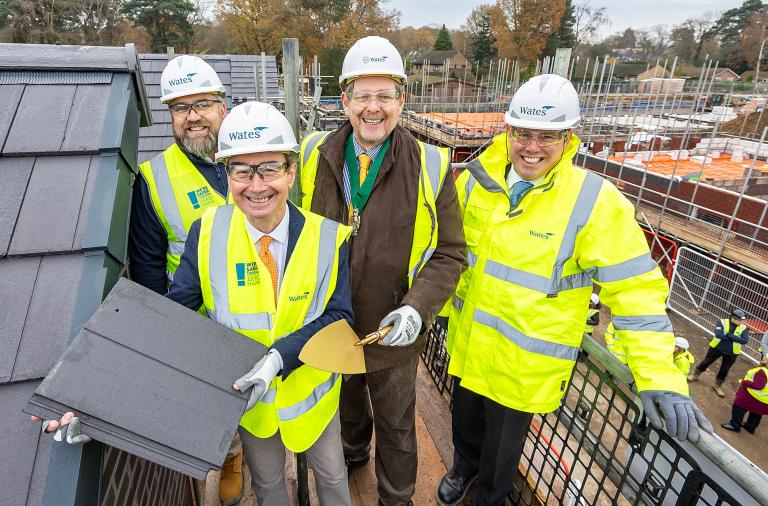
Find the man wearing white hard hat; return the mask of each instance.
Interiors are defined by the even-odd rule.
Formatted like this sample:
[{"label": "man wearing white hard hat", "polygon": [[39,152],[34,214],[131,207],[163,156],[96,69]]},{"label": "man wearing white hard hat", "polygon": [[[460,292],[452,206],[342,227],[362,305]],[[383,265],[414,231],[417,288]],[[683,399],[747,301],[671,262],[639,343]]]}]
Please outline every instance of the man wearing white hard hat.
[{"label": "man wearing white hard hat", "polygon": [[342,88],[342,102],[349,121],[332,132],[314,132],[304,139],[300,152],[302,207],[354,227],[350,248],[350,280],[356,332],[362,337],[386,325],[394,328],[378,343],[365,347],[367,374],[352,376],[342,384],[341,419],[345,454],[350,471],[368,463],[373,429],[376,433],[375,459],[379,505],[409,505],[415,489],[417,458],[415,419],[415,378],[419,354],[425,343],[425,332],[452,294],[465,263],[465,247],[453,179],[449,169],[450,151],[417,141],[398,121],[404,105],[404,86],[406,78],[400,54],[388,40],[373,35],[359,40],[347,51],[339,81]]},{"label": "man wearing white hard hat", "polygon": [[694,357],[689,351],[689,344],[688,340],[680,336],[675,336],[675,346],[673,354],[674,365],[679,369],[682,374],[687,377],[695,361]]},{"label": "man wearing white hard hat", "polygon": [[[175,142],[163,152],[140,165],[139,177],[134,185],[129,237],[130,274],[133,280],[161,294],[165,294],[176,270],[189,228],[209,207],[226,204],[227,178],[222,165],[214,161],[218,131],[227,111],[224,86],[213,68],[200,57],[185,54],[169,61],[162,73],[160,81],[161,103],[168,106],[172,122],[172,131]],[[222,469],[219,483],[220,501],[226,506],[240,499],[243,490],[242,457],[239,440],[235,438]]]},{"label": "man wearing white hard hat", "polygon": [[635,220],[633,206],[614,186],[597,175],[572,165],[580,142],[574,131],[580,121],[579,97],[569,80],[556,75],[539,75],[522,85],[513,97],[505,117],[507,132],[497,136],[457,180],[470,262],[459,283],[449,316],[447,347],[450,356],[449,373],[454,376],[452,423],[454,450],[453,468],[443,477],[436,494],[440,505],[458,505],[470,484],[477,481],[474,505],[502,505],[511,489],[532,415],[557,410],[566,391],[578,354],[594,283],[600,286],[600,300],[611,308],[615,332],[621,341],[649,421],[660,430],[665,422],[668,431],[681,439],[697,440],[700,428],[711,433],[711,425],[688,396],[687,383],[673,363],[674,334],[664,308],[669,286],[651,256],[645,237]]},{"label": "man wearing white hard hat", "polygon": [[591,336],[593,334],[595,326],[599,325],[600,319],[600,311],[601,305],[599,295],[596,293],[592,293],[590,297],[589,310],[587,314],[587,319],[586,323],[585,332],[586,333]]},{"label": "man wearing white hard hat", "polygon": [[352,229],[288,203],[288,193],[296,174],[296,153],[300,150],[288,120],[271,105],[250,101],[233,108],[220,127],[216,160],[225,164],[233,204],[209,209],[192,225],[168,297],[196,311],[202,305],[210,318],[265,345],[270,351],[248,373],[235,381],[234,390],[253,389],[239,429],[246,460],[251,472],[253,489],[260,506],[282,506],[290,503],[284,474],[285,450],[304,452],[313,471],[320,505],[332,506],[351,504],[341,441],[338,409],[341,375],[322,371],[303,364],[298,357],[301,348],[318,330],[339,319],[353,320],[349,291],[348,238]]},{"label": "man wearing white hard hat", "polygon": [[183,55],[169,61],[162,73],[160,83],[162,103],[168,106],[175,143],[158,155],[141,164],[138,180],[134,186],[129,242],[131,279],[159,293],[165,293],[177,267],[189,227],[208,207],[226,204],[227,179],[222,165],[215,163],[214,156],[219,128],[226,114],[225,89],[219,77],[209,64],[197,56]]}]

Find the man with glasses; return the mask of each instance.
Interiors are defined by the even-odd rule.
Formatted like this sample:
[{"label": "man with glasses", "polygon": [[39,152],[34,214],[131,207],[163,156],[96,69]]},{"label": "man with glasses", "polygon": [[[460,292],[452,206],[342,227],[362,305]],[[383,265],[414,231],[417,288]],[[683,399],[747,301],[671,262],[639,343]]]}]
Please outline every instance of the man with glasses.
[{"label": "man with glasses", "polygon": [[415,419],[415,378],[419,352],[425,347],[425,331],[453,292],[465,262],[465,248],[448,150],[419,142],[397,123],[404,105],[405,76],[402,59],[396,48],[384,38],[372,36],[358,40],[345,56],[339,81],[343,91],[342,102],[349,121],[333,132],[316,132],[305,138],[300,152],[302,207],[354,227],[350,247],[350,273],[352,304],[355,315],[354,329],[361,337],[382,327],[394,326],[379,344],[368,345],[365,350],[367,374],[348,377],[341,386],[341,422],[345,456],[350,471],[368,463],[373,429],[376,434],[376,470],[379,505],[409,505],[415,489],[417,458]]},{"label": "man with glasses", "polygon": [[439,505],[459,505],[472,482],[477,481],[474,505],[503,505],[512,487],[533,413],[550,413],[560,406],[578,356],[594,282],[601,287],[600,299],[611,308],[613,325],[621,341],[648,420],[659,430],[663,419],[668,431],[680,439],[698,439],[699,429],[712,433],[712,426],[688,396],[687,382],[673,364],[674,334],[664,308],[669,286],[651,256],[645,237],[635,219],[633,206],[613,185],[593,173],[571,165],[581,142],[573,132],[580,122],[579,98],[570,81],[556,75],[538,75],[523,85],[513,97],[505,117],[508,131],[494,138],[490,144],[456,181],[468,248],[469,267],[462,276],[451,305],[447,341],[450,358],[449,373],[454,376],[452,414],[454,457],[452,469],[443,477],[436,494]]},{"label": "man with glasses", "polygon": [[[227,179],[222,165],[213,162],[219,128],[227,112],[224,86],[213,68],[200,57],[185,55],[170,60],[160,76],[161,102],[168,105],[175,142],[162,153],[141,164],[138,178],[134,186],[128,245],[131,279],[159,293],[165,294],[177,268],[189,228],[209,207],[226,204]],[[226,505],[236,502],[242,495],[242,454],[237,437],[222,468],[220,483],[220,500]]]}]

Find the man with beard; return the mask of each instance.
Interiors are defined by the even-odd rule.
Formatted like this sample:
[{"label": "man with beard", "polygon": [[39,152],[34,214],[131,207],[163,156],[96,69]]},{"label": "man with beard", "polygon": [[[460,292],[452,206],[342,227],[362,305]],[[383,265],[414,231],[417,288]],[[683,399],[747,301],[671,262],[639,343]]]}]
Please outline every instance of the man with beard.
[{"label": "man with beard", "polygon": [[404,506],[410,504],[415,488],[417,457],[415,422],[415,379],[419,353],[425,345],[425,332],[452,293],[466,262],[464,240],[448,150],[417,141],[398,121],[404,104],[405,71],[398,51],[387,39],[371,36],[358,40],[345,56],[340,81],[343,105],[349,121],[333,132],[316,132],[306,137],[300,151],[302,207],[353,227],[349,256],[352,305],[355,316],[354,329],[361,337],[384,326],[394,327],[379,343],[365,347],[366,374],[350,376],[342,383],[340,409],[342,437],[347,467],[350,471],[368,463],[372,433],[375,426],[375,457],[379,504]]},{"label": "man with beard", "polygon": [[[133,280],[158,293],[165,294],[178,266],[190,226],[203,215],[207,208],[225,204],[228,189],[227,178],[223,165],[214,162],[219,128],[227,112],[224,86],[213,68],[199,57],[185,55],[172,59],[162,72],[160,84],[162,93],[161,102],[169,106],[175,143],[162,153],[140,165],[140,174],[134,186],[129,238],[130,272]],[[243,485],[242,469],[243,459],[240,441],[236,435],[222,468],[219,491],[222,504],[227,505],[237,502],[242,495]]]}]

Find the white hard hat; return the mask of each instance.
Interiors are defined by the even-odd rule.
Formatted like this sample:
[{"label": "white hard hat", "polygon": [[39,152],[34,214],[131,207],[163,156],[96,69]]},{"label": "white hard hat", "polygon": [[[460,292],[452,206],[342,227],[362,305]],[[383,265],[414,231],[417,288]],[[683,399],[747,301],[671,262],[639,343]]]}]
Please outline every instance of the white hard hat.
[{"label": "white hard hat", "polygon": [[391,78],[401,84],[405,83],[407,78],[401,57],[397,49],[387,39],[377,36],[369,36],[358,40],[348,51],[345,56],[339,81],[340,86],[344,86],[346,81],[365,76],[383,76]]},{"label": "white hard hat", "polygon": [[689,344],[688,340],[682,337],[676,335],[675,340],[675,345],[685,350],[689,349]]},{"label": "white hard hat", "polygon": [[558,75],[552,74],[545,74],[534,77],[525,83],[517,90],[510,103],[509,108],[505,115],[505,122],[513,127],[547,130],[563,130],[577,127],[580,121],[580,108],[578,94],[570,81]]},{"label": "white hard hat", "polygon": [[160,85],[162,90],[161,102],[165,104],[178,97],[204,93],[212,93],[225,94],[225,89],[219,77],[212,67],[202,59],[196,56],[184,55],[175,58],[168,63],[162,72]]},{"label": "white hard hat", "polygon": [[242,154],[266,152],[288,152],[299,153],[299,147],[290,124],[283,114],[270,104],[258,102],[246,102],[233,108],[224,119],[221,125],[218,136],[218,150],[215,154],[216,161]]},{"label": "white hard hat", "polygon": [[592,293],[590,297],[590,303],[596,305],[600,303],[600,299],[597,293]]}]

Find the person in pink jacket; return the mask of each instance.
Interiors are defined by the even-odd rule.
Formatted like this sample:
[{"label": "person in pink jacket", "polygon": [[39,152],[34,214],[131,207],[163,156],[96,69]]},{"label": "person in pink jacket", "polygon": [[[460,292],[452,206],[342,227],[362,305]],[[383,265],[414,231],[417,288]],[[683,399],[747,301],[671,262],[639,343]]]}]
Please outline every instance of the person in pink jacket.
[{"label": "person in pink jacket", "polygon": [[[750,433],[754,433],[763,415],[768,415],[768,355],[764,355],[758,367],[751,369],[741,381],[735,397],[732,409],[732,417],[730,422],[721,424],[721,428],[738,433],[742,427]],[[742,421],[748,411],[750,416],[742,426]]]}]

